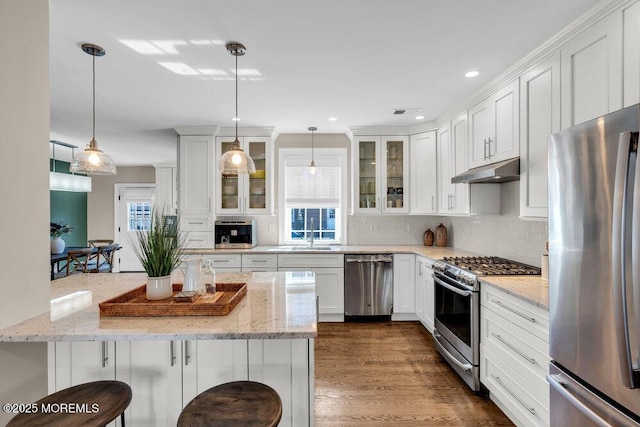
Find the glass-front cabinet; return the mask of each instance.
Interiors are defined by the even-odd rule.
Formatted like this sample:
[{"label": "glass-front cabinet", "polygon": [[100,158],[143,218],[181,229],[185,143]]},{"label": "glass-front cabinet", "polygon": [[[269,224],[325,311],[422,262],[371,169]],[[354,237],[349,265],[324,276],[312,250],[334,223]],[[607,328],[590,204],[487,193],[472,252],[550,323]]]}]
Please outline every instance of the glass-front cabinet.
[{"label": "glass-front cabinet", "polygon": [[[272,212],[272,191],[270,171],[271,159],[271,141],[269,137],[239,137],[240,147],[249,153],[256,166],[256,172],[252,174],[227,175],[216,172],[216,213],[221,215],[232,214],[263,214]],[[216,163],[224,153],[232,148],[235,137],[216,137],[216,144]]]},{"label": "glass-front cabinet", "polygon": [[354,194],[354,213],[405,213],[409,212],[408,193],[408,137],[404,136],[395,137],[385,136],[356,136],[354,142],[355,162],[354,169],[356,176]]}]

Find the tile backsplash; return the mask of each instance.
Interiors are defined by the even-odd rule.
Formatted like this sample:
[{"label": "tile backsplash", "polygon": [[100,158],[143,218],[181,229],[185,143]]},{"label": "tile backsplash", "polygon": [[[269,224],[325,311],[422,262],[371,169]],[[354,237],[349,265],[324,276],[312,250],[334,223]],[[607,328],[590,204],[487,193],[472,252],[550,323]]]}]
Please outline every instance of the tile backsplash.
[{"label": "tile backsplash", "polygon": [[[548,231],[547,221],[525,220],[519,218],[519,182],[515,181],[501,184],[501,215],[494,215],[463,217],[429,216],[415,215],[360,215],[348,216],[348,245],[384,245],[421,244],[424,231],[429,228],[435,232],[435,227],[442,223],[448,228],[448,245],[480,254],[499,256],[533,265],[540,266]],[[259,245],[278,245],[277,220],[276,216],[255,216],[257,223]]]}]

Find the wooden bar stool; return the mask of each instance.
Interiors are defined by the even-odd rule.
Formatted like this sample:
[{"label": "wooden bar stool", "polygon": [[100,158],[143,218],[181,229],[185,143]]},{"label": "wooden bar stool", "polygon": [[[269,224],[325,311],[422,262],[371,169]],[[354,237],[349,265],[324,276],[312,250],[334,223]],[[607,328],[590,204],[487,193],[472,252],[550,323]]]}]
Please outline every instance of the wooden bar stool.
[{"label": "wooden bar stool", "polygon": [[178,427],[188,427],[203,426],[222,427],[277,426],[282,416],[282,402],[276,391],[267,385],[251,381],[237,381],[218,385],[201,393],[188,403],[182,411],[177,423]]},{"label": "wooden bar stool", "polygon": [[132,398],[131,388],[125,383],[118,381],[96,381],[78,385],[64,389],[43,398],[31,405],[24,405],[29,407],[31,413],[20,413],[10,420],[6,427],[28,426],[30,427],[49,426],[104,426],[115,419],[120,415],[122,427],[125,427],[124,412]]}]

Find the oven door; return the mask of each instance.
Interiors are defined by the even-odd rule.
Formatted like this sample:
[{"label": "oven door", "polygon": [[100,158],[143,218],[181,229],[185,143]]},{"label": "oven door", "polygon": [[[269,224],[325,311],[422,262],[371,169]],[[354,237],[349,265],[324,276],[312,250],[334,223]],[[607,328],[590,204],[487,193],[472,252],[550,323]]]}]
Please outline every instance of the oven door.
[{"label": "oven door", "polygon": [[464,287],[453,280],[434,271],[435,291],[435,327],[438,333],[444,337],[453,347],[473,365],[479,365],[479,296],[477,292]]}]

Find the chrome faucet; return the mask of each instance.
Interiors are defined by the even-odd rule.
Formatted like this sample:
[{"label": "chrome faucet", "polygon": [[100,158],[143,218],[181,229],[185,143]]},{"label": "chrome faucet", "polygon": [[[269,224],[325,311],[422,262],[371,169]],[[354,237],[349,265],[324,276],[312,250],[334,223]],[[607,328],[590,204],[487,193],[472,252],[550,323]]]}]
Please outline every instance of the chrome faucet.
[{"label": "chrome faucet", "polygon": [[309,247],[313,248],[314,246],[314,227],[315,229],[314,223],[314,219],[313,216],[310,220],[310,232],[311,230],[310,237],[306,240],[308,240],[310,244]]}]

